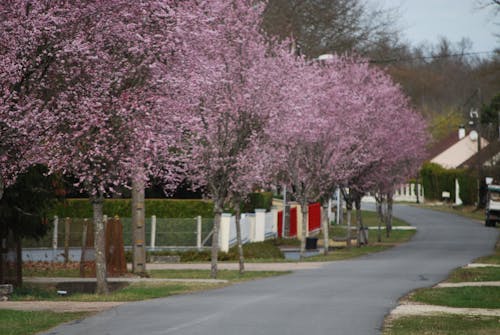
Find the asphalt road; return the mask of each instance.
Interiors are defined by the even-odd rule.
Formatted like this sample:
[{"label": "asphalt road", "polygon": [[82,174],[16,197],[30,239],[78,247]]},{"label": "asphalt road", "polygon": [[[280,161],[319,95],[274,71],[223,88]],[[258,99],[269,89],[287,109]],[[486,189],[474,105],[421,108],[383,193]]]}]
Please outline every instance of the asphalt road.
[{"label": "asphalt road", "polygon": [[125,335],[134,334],[162,335],[167,334],[239,335],[252,334],[329,334],[352,335],[378,334],[386,314],[396,306],[398,299],[416,288],[431,286],[446,278],[450,270],[466,264],[475,258],[491,253],[498,234],[498,230],[487,228],[477,222],[454,215],[406,206],[396,206],[395,215],[416,226],[418,230],[412,241],[388,251],[353,260],[328,263],[319,269],[302,270],[289,275],[233,285],[226,288],[186,295],[127,304],[110,310],[79,322],[61,326],[46,334],[82,335],[115,334]]}]

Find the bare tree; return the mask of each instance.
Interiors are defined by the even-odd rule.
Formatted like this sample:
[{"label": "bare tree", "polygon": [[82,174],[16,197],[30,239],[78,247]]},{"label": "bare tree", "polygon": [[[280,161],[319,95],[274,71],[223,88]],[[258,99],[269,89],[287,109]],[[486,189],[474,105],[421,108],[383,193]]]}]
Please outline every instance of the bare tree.
[{"label": "bare tree", "polygon": [[291,38],[296,41],[300,51],[308,57],[316,57],[325,53],[341,53],[354,51],[363,55],[381,40],[388,40],[397,36],[395,27],[394,10],[390,9],[380,9],[371,7],[363,0],[269,0],[268,4],[264,13],[263,27],[266,32],[281,39]]}]

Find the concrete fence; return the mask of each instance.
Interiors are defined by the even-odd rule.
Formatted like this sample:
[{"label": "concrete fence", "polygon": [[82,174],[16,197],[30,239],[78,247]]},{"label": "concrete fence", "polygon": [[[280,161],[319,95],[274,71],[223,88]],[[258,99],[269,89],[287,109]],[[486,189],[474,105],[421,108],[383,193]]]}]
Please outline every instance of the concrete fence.
[{"label": "concrete fence", "polygon": [[[264,209],[256,209],[254,213],[246,213],[241,215],[240,223],[241,227],[241,236],[243,244],[250,242],[261,242],[269,238],[273,238],[277,236],[277,210],[273,207],[269,213]],[[227,213],[222,213],[221,224],[219,235],[219,247],[221,251],[225,252],[229,251],[229,248],[237,244],[236,227],[236,220],[235,216]]]},{"label": "concrete fence", "polygon": [[[424,190],[422,184],[409,183],[411,184],[406,184],[402,185],[395,190],[394,195],[394,201],[413,202],[417,202],[417,193],[419,202],[424,202]],[[363,202],[375,203],[375,197],[369,194],[362,199]]]}]

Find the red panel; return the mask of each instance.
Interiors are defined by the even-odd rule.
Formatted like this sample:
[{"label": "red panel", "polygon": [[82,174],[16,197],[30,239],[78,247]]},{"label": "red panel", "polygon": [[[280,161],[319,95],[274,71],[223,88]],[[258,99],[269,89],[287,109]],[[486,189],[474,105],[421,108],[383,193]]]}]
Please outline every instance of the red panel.
[{"label": "red panel", "polygon": [[[290,229],[288,238],[289,237],[295,237],[297,234],[297,208],[295,207],[290,209]],[[278,211],[278,220],[277,224],[278,228],[278,237],[283,237],[283,229],[282,225],[283,215],[283,211]]]},{"label": "red panel", "polygon": [[308,206],[308,227],[309,231],[312,231],[317,230],[321,228],[321,204],[319,203],[315,203]]},{"label": "red panel", "polygon": [[289,237],[293,237],[297,236],[297,208],[295,207],[296,208],[291,208],[290,213],[290,232]]},{"label": "red panel", "polygon": [[278,230],[278,237],[282,237],[283,235],[283,225],[282,227],[283,219],[283,211],[278,211],[278,216],[277,220],[278,220],[277,224]]}]

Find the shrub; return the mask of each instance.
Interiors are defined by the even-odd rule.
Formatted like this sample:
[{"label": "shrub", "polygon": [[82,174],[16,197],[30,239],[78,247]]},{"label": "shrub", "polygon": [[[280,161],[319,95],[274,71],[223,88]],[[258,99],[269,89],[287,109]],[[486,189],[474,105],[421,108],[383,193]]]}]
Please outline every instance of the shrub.
[{"label": "shrub", "polygon": [[[197,199],[146,199],[145,204],[146,210],[145,214],[147,218],[152,215],[162,218],[190,218],[198,216],[207,217],[213,217],[213,203],[209,201]],[[52,215],[57,215],[60,217],[92,218],[92,206],[88,199],[68,199],[61,203],[55,206],[51,212]],[[131,217],[131,199],[105,199],[104,204],[103,211],[105,215],[112,216]]]},{"label": "shrub", "polygon": [[424,189],[426,199],[437,200],[441,200],[443,191],[451,192],[450,193],[451,200],[455,198],[455,178],[458,182],[460,187],[460,197],[465,205],[474,204],[477,200],[476,183],[476,179],[471,171],[463,169],[446,169],[438,164],[432,163],[425,163],[421,171],[422,182]]},{"label": "shrub", "polygon": [[242,212],[247,213],[254,212],[255,209],[266,209],[268,212],[271,208],[273,195],[272,192],[257,192],[255,193],[250,193],[245,201],[242,206]]}]

